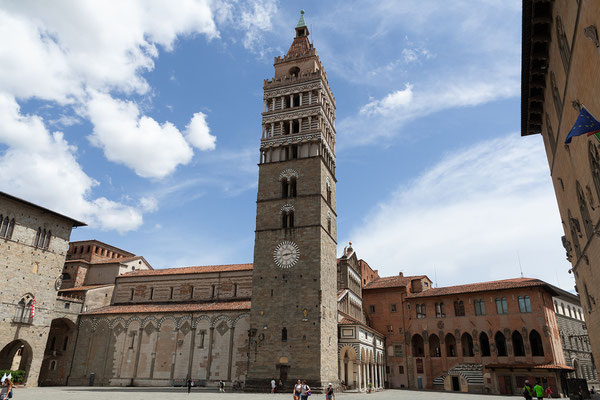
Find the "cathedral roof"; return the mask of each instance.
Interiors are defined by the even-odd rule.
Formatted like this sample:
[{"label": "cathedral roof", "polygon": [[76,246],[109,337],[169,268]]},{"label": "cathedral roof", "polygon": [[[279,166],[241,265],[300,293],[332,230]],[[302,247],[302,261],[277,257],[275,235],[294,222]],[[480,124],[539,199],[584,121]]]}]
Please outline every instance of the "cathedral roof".
[{"label": "cathedral roof", "polygon": [[250,271],[254,268],[252,263],[246,264],[215,265],[203,266],[196,266],[186,267],[168,268],[149,270],[138,270],[122,274],[121,277],[142,276],[170,275],[191,274],[240,271]]},{"label": "cathedral roof", "polygon": [[544,286],[550,288],[550,287],[547,283],[535,278],[512,278],[514,279],[509,279],[476,283],[453,286],[433,288],[422,292],[409,294],[406,298],[413,298],[428,297],[478,292],[510,289],[528,287],[540,287]]},{"label": "cathedral roof", "polygon": [[83,313],[85,315],[110,314],[146,313],[173,312],[189,312],[212,311],[229,311],[250,310],[251,306],[251,301],[221,301],[223,302],[200,303],[180,303],[158,304],[138,304],[116,305],[99,308]]}]

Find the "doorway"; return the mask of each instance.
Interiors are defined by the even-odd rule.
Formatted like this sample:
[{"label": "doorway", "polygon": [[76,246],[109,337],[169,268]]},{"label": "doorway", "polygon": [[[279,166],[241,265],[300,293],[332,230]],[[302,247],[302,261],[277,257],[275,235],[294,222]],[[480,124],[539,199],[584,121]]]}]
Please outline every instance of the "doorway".
[{"label": "doorway", "polygon": [[25,341],[18,339],[7,344],[0,352],[0,370],[14,370],[16,369],[25,371],[25,375],[23,379],[23,383],[27,382],[27,378],[30,369],[33,353],[30,345]]},{"label": "doorway", "polygon": [[289,365],[280,365],[280,377],[279,377],[283,384],[285,385],[286,382],[288,377]]},{"label": "doorway", "polygon": [[452,390],[455,391],[460,391],[460,384],[459,377],[457,376],[452,376]]}]

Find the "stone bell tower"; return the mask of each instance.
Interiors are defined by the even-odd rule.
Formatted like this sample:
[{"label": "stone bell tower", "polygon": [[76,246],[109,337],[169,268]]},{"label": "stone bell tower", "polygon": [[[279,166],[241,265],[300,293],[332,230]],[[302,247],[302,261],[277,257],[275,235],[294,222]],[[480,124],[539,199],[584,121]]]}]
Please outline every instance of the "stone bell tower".
[{"label": "stone bell tower", "polygon": [[298,379],[306,379],[314,390],[337,381],[337,292],[336,269],[336,217],[335,140],[335,100],[329,87],[327,77],[316,51],[309,40],[309,32],[302,13],[295,30],[296,35],[287,54],[274,60],[275,75],[273,79],[264,81],[264,104],[261,139],[255,239],[253,287],[250,329],[249,367],[246,385],[250,388],[266,386],[272,378],[285,380],[287,388]]}]

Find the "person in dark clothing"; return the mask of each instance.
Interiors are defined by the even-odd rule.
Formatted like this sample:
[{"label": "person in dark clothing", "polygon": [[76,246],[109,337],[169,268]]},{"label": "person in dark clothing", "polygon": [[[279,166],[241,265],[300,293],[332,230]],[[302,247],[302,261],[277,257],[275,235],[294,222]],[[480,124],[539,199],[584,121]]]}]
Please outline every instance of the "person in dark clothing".
[{"label": "person in dark clothing", "polygon": [[526,380],[523,389],[523,395],[526,400],[532,400],[533,389],[532,388],[530,385],[528,380]]},{"label": "person in dark clothing", "polygon": [[189,379],[188,377],[187,382],[187,393],[190,394],[191,390],[192,385],[193,387],[193,383],[190,377]]}]

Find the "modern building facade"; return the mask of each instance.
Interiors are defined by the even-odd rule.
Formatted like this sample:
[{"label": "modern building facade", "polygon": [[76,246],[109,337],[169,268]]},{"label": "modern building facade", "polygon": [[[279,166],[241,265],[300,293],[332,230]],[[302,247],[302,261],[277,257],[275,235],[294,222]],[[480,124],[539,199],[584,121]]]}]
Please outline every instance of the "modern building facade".
[{"label": "modern building facade", "polygon": [[596,361],[600,355],[600,313],[596,299],[600,299],[600,276],[596,272],[600,266],[600,238],[598,226],[600,219],[600,150],[595,137],[576,136],[569,145],[564,143],[583,106],[596,117],[600,116],[600,82],[597,78],[600,72],[600,41],[598,31],[600,20],[600,2],[585,0],[576,1],[566,0],[523,0],[523,8],[521,132],[523,136],[541,134],[543,139],[565,235],[562,240],[575,277],[577,290],[581,297],[592,349]]},{"label": "modern building facade", "polygon": [[[74,344],[75,326],[81,305],[79,302],[57,298],[57,290],[60,286],[60,277],[64,265],[72,229],[86,224],[5,193],[0,192],[0,266],[5,272],[0,298],[0,369],[9,369],[13,367],[27,372],[25,380],[28,386],[36,386],[39,380],[43,380],[46,349],[49,333],[59,327],[63,328],[64,334],[55,344],[56,348],[70,350]],[[51,365],[56,374],[62,373],[67,366],[54,364]]]}]

